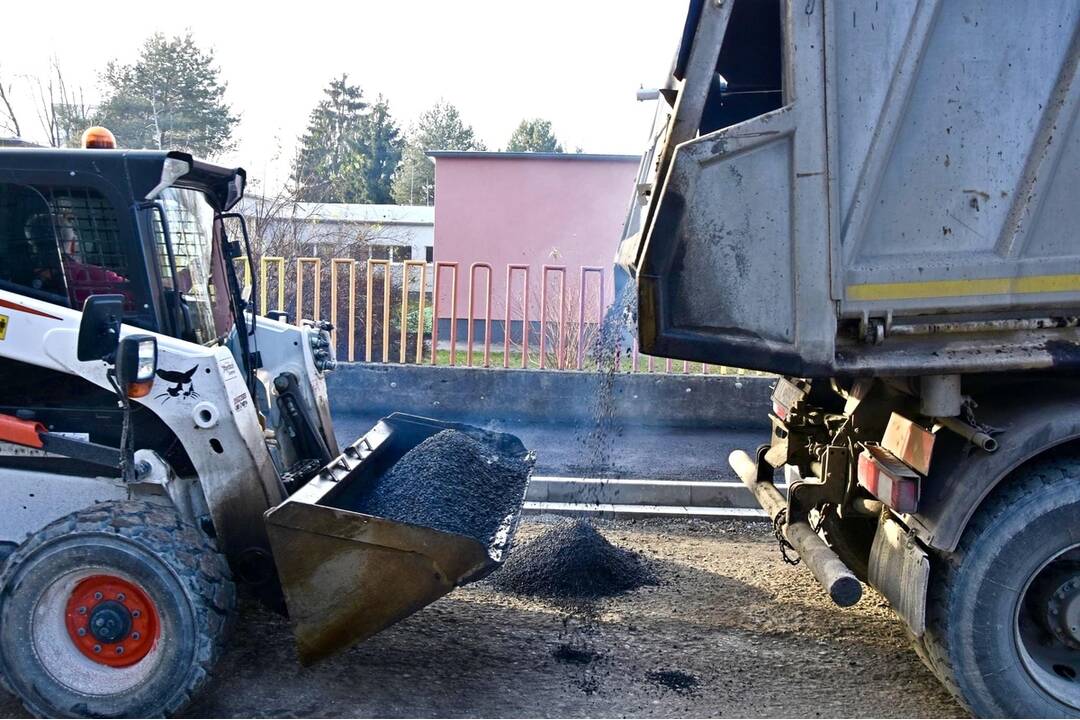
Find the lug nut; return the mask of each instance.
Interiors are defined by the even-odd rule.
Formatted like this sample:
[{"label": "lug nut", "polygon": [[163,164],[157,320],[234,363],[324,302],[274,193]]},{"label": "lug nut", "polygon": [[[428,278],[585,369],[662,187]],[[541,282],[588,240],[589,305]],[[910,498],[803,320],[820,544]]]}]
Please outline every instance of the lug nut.
[{"label": "lug nut", "polygon": [[86,629],[84,628],[79,628],[77,631],[78,636],[82,637],[86,635]]},{"label": "lug nut", "polygon": [[141,634],[140,633],[136,631],[131,634],[132,639],[136,641],[137,641],[141,638]]},{"label": "lug nut", "polygon": [[85,615],[88,609],[84,606],[78,608],[78,613],[81,615]]},{"label": "lug nut", "polygon": [[96,653],[100,653],[102,648],[100,647],[102,646],[97,644],[93,646],[93,652]]},{"label": "lug nut", "polygon": [[122,592],[117,594],[117,600],[121,602],[122,602],[126,600],[126,595]]},{"label": "lug nut", "polygon": [[103,598],[103,594],[99,591],[94,593],[94,599],[97,600],[102,600]]},{"label": "lug nut", "polygon": [[124,647],[122,646],[117,646],[115,651],[117,655],[122,655],[124,652]]},{"label": "lug nut", "polygon": [[141,613],[141,611],[136,609],[132,611],[132,617],[136,618],[140,617]]}]

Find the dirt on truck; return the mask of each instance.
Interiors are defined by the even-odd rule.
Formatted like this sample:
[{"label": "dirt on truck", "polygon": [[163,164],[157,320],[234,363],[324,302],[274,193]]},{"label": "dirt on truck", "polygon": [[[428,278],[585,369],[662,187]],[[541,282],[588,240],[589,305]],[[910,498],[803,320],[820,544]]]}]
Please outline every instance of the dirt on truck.
[{"label": "dirt on truck", "polygon": [[771,517],[781,537],[839,606],[855,603],[865,582],[882,594],[907,627],[917,652],[948,689],[978,716],[1080,716],[1080,422],[1080,286],[1077,202],[1080,6],[965,1],[916,3],[696,1],[691,3],[681,46],[660,98],[653,146],[644,157],[638,180],[640,231],[626,234],[619,260],[637,279],[640,348],[648,354],[769,371],[780,376],[772,395],[771,432],[760,447],[732,453],[730,463]]}]

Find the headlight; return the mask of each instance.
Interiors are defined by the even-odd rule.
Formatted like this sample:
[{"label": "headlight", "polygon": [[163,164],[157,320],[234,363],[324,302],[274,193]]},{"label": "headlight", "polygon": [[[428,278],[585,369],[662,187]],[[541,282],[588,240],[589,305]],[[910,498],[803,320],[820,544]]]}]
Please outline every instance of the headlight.
[{"label": "headlight", "polygon": [[136,382],[145,382],[152,379],[156,370],[157,353],[156,338],[147,338],[142,340],[138,344],[138,349],[137,353],[138,361],[135,379]]},{"label": "headlight", "polygon": [[129,397],[136,398],[149,394],[157,368],[157,345],[155,337],[147,335],[131,335],[121,340],[117,356],[116,371],[118,382]]}]

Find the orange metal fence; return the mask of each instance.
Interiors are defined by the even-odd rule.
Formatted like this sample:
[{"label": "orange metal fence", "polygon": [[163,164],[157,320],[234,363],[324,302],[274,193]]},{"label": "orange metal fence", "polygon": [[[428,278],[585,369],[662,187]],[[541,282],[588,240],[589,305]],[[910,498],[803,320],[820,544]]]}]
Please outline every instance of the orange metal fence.
[{"label": "orange metal fence", "polygon": [[[593,350],[608,307],[605,269],[594,266],[541,265],[535,275],[530,264],[506,264],[502,314],[497,317],[493,308],[493,292],[497,269],[487,262],[473,262],[468,268],[466,313],[462,316],[458,301],[459,262],[371,259],[266,256],[259,258],[256,274],[245,260],[240,262],[243,280],[250,288],[254,274],[258,277],[258,305],[260,313],[284,311],[295,324],[327,317],[333,326],[332,337],[339,358],[354,362],[359,354],[367,362],[510,367],[550,369],[594,369],[600,364]],[[730,368],[641,356],[635,338],[629,351],[617,358],[615,369],[623,372],[744,373]],[[493,335],[501,322],[502,348],[493,349]],[[362,265],[365,282],[362,294],[357,292],[358,265]],[[459,323],[466,323],[465,347],[459,349]],[[539,281],[538,306],[529,301],[536,296],[533,281]],[[576,271],[576,288],[568,282],[568,272]],[[329,293],[324,293],[324,282],[329,284]]]}]

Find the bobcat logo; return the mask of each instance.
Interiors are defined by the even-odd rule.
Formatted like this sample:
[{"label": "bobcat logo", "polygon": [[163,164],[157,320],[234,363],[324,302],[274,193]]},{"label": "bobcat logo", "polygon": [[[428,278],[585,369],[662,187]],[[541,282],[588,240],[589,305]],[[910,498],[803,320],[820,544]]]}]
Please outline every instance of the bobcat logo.
[{"label": "bobcat logo", "polygon": [[163,404],[172,398],[198,398],[199,394],[194,390],[192,379],[199,366],[197,365],[184,372],[160,369],[155,372],[158,377],[173,385],[157,395],[155,399],[161,398]]}]

